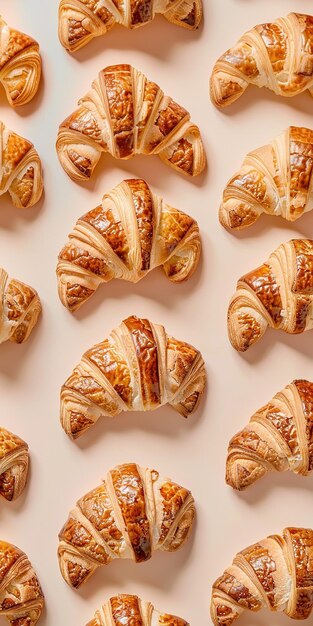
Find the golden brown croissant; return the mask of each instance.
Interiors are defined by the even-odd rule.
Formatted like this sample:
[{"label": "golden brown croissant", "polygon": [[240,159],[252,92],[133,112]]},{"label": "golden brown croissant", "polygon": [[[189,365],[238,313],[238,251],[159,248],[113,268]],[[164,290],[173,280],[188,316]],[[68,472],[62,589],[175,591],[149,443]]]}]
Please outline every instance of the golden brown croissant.
[{"label": "golden brown croissant", "polygon": [[168,336],[163,326],[156,325],[148,320],[130,316],[111,332],[109,338],[94,346],[84,354],[80,362],[63,386],[61,392],[61,423],[67,434],[74,439],[81,435],[97,422],[101,416],[114,417],[125,411],[142,411],[153,410],[168,403],[185,418],[196,409],[204,390],[206,379],[204,362],[199,351],[192,346]]},{"label": "golden brown croissant", "polygon": [[74,588],[79,588],[100,566],[107,565],[115,558],[131,559],[138,563],[147,561],[155,550],[160,550],[172,552],[180,548],[191,532],[195,511],[194,501],[191,492],[168,479],[160,479],[158,471],[142,468],[132,462],[117,467],[108,472],[106,479],[101,485],[81,498],[70,514],[59,536],[60,541],[58,551],[60,570],[65,581]]},{"label": "golden brown croissant", "polygon": [[306,380],[295,380],[274,396],[274,398],[252,416],[248,425],[240,432],[233,437],[229,445],[226,470],[226,482],[236,489],[241,490],[246,488],[271,471],[292,471],[297,474],[307,475],[313,468],[312,426],[313,422],[313,383]]},{"label": "golden brown croissant", "polygon": [[102,153],[109,153],[114,157],[120,159],[128,159],[136,154],[156,154],[166,163],[178,171],[191,176],[200,174],[206,163],[203,145],[198,127],[191,123],[189,113],[169,97],[164,95],[159,86],[149,80],[140,72],[131,66],[126,64],[107,67],[100,71],[89,92],[78,102],[79,108],[60,125],[57,141],[57,150],[60,162],[69,176],[75,180],[85,180],[90,178],[100,158]]},{"label": "golden brown croissant", "polygon": [[38,320],[41,310],[41,305],[39,297],[36,291],[27,285],[17,280],[13,279],[8,280],[8,274],[4,269],[0,268],[0,343],[9,340],[17,343],[21,343],[27,340]]},{"label": "golden brown croissant", "polygon": [[313,328],[313,240],[295,239],[285,243],[281,244],[270,256],[267,262],[244,276],[237,282],[237,290],[231,300],[228,311],[228,330],[230,341],[236,350],[245,351],[263,336],[268,326],[275,329],[280,329],[291,334],[298,334]]},{"label": "golden brown croissant", "polygon": [[44,605],[44,597],[38,579],[34,570],[25,553],[15,546],[2,541],[0,543],[0,616],[5,616],[8,620],[11,626],[35,626],[40,618]]},{"label": "golden brown croissant", "polygon": [[89,622],[86,626],[151,626],[152,624],[155,626],[190,626],[187,622],[181,618],[172,615],[161,613],[155,609],[151,602],[146,602],[134,595],[120,594],[120,595],[112,597],[95,613],[94,619]]},{"label": "golden brown croissant", "polygon": [[291,13],[285,17],[279,19],[272,23],[267,23],[256,26],[242,36],[236,45],[221,56],[213,68],[210,84],[211,101],[218,107],[225,107],[236,101],[244,92],[250,84],[269,89],[279,96],[292,97],[308,89],[313,95],[313,68],[312,57],[313,17],[296,13]]},{"label": "golden brown croissant", "polygon": [[270,144],[251,152],[246,156],[240,169],[229,181],[223,193],[223,201],[220,207],[219,215],[222,225],[231,229],[242,229],[256,222],[262,213],[276,216],[280,215],[287,220],[294,221],[313,208],[312,182],[313,136],[313,131],[309,129],[300,127],[290,127]]},{"label": "golden brown croissant", "polygon": [[0,495],[9,501],[15,500],[21,494],[25,487],[27,478],[29,461],[28,446],[25,442],[15,435],[0,426]]},{"label": "golden brown croissant", "polygon": [[13,106],[19,106],[28,103],[35,95],[38,89],[41,75],[41,58],[39,52],[39,46],[37,42],[27,35],[9,27],[0,15],[0,82],[4,87],[9,103]]},{"label": "golden brown croissant", "polygon": [[69,236],[69,240],[60,253],[57,271],[59,295],[62,302],[70,311],[75,311],[93,294],[100,284],[108,282],[114,278],[137,282],[155,267],[162,266],[169,279],[174,282],[180,282],[189,278],[196,268],[199,259],[201,246],[198,226],[195,220],[184,213],[165,204],[163,200],[154,194],[145,181],[138,179],[124,181],[103,197],[102,204],[80,218]]},{"label": "golden brown croissant", "polygon": [[127,28],[132,29],[142,26],[153,20],[156,14],[161,14],[171,23],[193,30],[199,26],[202,18],[202,0],[120,0],[116,2],[109,0],[61,0],[59,7],[59,37],[63,46],[72,52],[77,50],[84,46],[95,37],[106,34],[115,24],[119,24]]},{"label": "golden brown croissant", "polygon": [[26,139],[7,129],[4,124],[0,121],[0,140],[1,144],[0,151],[1,162],[0,167],[0,196],[8,191],[12,199],[13,204],[19,208],[27,208],[32,206],[39,201],[42,194],[43,188],[42,168],[40,158],[32,143]]},{"label": "golden brown croissant", "polygon": [[272,611],[283,612],[292,619],[302,620],[310,617],[313,607],[313,529],[286,528],[281,535],[272,535],[238,553],[234,559],[232,566],[226,569],[223,574],[213,585],[211,604],[211,615],[214,626],[231,626],[242,614],[245,609],[256,612],[266,607]]}]

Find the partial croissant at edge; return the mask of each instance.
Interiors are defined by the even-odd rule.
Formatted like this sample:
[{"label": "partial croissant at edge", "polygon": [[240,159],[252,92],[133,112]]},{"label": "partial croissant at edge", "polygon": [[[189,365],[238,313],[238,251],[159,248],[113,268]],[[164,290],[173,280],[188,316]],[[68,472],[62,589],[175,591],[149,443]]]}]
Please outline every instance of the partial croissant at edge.
[{"label": "partial croissant at edge", "polygon": [[116,626],[122,624],[125,626],[134,626],[135,624],[139,626],[172,626],[190,626],[185,620],[179,617],[165,613],[162,613],[156,610],[151,602],[147,602],[134,595],[124,594],[120,594],[111,598],[97,610],[94,617],[86,626]]},{"label": "partial croissant at edge", "polygon": [[206,164],[206,158],[199,128],[190,121],[190,114],[170,97],[165,95],[158,85],[148,79],[144,74],[128,64],[120,64],[107,67],[100,71],[90,90],[78,103],[78,107],[60,126],[56,146],[61,165],[71,178],[78,181],[90,179],[102,153],[108,153],[117,159],[128,159],[137,154],[157,154],[160,159],[176,170],[188,176],[196,176],[202,172]]},{"label": "partial croissant at edge", "polygon": [[24,490],[28,476],[29,458],[28,445],[21,439],[4,428],[0,426],[0,495],[8,501],[12,501],[18,498]]},{"label": "partial croissant at edge", "polygon": [[270,143],[247,154],[240,168],[229,181],[223,193],[223,199],[219,212],[220,222],[224,227],[235,230],[246,228],[256,222],[262,213],[274,216],[280,216],[289,221],[294,221],[313,208],[313,130],[301,127],[290,127]]},{"label": "partial croissant at edge", "polygon": [[313,69],[311,45],[313,34],[313,16],[296,13],[290,13],[285,17],[279,18],[275,22],[257,25],[242,36],[237,43],[220,57],[214,66],[210,81],[210,96],[214,105],[221,108],[228,106],[240,98],[247,88],[251,85],[268,88],[278,96],[293,97],[307,90],[313,95]]},{"label": "partial croissant at edge", "polygon": [[117,4],[109,0],[105,2],[98,0],[61,0],[59,7],[59,38],[62,45],[72,53],[86,45],[94,38],[104,35],[117,24],[133,30],[152,21],[157,14],[163,15],[165,19],[174,24],[190,30],[197,29],[202,19],[202,0],[139,0],[120,0]]},{"label": "partial croissant at edge", "polygon": [[235,489],[242,490],[248,487],[270,472],[275,471],[282,472],[289,471],[306,476],[313,470],[313,446],[312,442],[313,408],[313,383],[306,380],[300,379],[294,381],[279,392],[268,403],[253,414],[248,425],[233,437],[229,444],[226,468],[226,482]]},{"label": "partial croissant at edge", "polygon": [[69,237],[68,242],[59,254],[57,270],[59,296],[63,304],[71,311],[75,311],[90,298],[100,285],[114,279],[121,279],[136,283],[153,269],[161,265],[171,282],[181,282],[189,278],[197,267],[201,248],[199,229],[196,221],[184,213],[168,205],[159,197],[154,194],[144,180],[133,179],[124,181],[103,197],[101,204],[79,219]]},{"label": "partial croissant at edge", "polygon": [[313,601],[312,589],[313,585],[313,529],[289,527],[284,529],[281,535],[272,535],[245,549],[238,553],[231,564],[213,584],[211,600],[211,615],[214,626],[231,626],[246,611],[257,612],[265,608],[273,612],[280,612],[295,620],[307,620],[312,613]]},{"label": "partial croissant at edge", "polygon": [[67,434],[73,439],[82,435],[94,425],[100,417],[115,417],[125,411],[149,411],[168,404],[185,418],[195,411],[203,394],[206,382],[206,375],[204,362],[200,352],[191,345],[173,338],[167,334],[163,326],[155,324],[146,319],[130,316],[111,332],[107,339],[87,350],[61,389],[60,417],[62,426]]},{"label": "partial croissant at edge", "polygon": [[286,332],[290,334],[299,334],[313,328],[313,241],[305,239],[294,239],[280,245],[261,266],[253,270],[239,279],[236,291],[231,299],[228,311],[228,332],[230,341],[235,349],[239,351],[244,351],[261,339],[268,327]]},{"label": "partial croissant at edge", "polygon": [[186,541],[192,529],[195,513],[195,504],[191,492],[167,478],[161,479],[157,471],[143,468],[134,463],[127,463],[110,470],[102,484],[81,498],[71,512],[59,535],[58,555],[60,568],[64,580],[73,588],[78,588],[88,580],[98,568],[109,564],[115,559],[132,559],[136,564],[149,560],[156,550],[171,552],[178,550]]},{"label": "partial croissant at edge", "polygon": [[5,90],[7,98],[11,106],[15,107],[24,105],[32,100],[37,92],[39,86],[41,74],[41,59],[39,51],[39,44],[31,37],[8,26],[4,20],[0,17],[0,82],[3,86]]},{"label": "partial croissant at edge", "polygon": [[35,626],[38,622],[41,616],[44,606],[44,596],[37,576],[28,558],[24,552],[15,546],[4,541],[0,541],[0,580],[1,584],[0,589],[0,617],[6,617],[11,626]]},{"label": "partial croissant at edge", "polygon": [[41,313],[41,303],[37,292],[31,287],[15,279],[9,279],[7,272],[2,268],[0,268],[0,343],[9,340],[17,343],[21,343],[27,340],[36,324]]},{"label": "partial croissant at edge", "polygon": [[1,143],[0,154],[1,158],[0,171],[0,195],[9,192],[13,203],[17,208],[27,208],[32,206],[40,200],[43,190],[43,178],[41,162],[40,158],[32,143],[28,140],[12,131],[7,129],[4,124],[0,121],[0,139]]}]

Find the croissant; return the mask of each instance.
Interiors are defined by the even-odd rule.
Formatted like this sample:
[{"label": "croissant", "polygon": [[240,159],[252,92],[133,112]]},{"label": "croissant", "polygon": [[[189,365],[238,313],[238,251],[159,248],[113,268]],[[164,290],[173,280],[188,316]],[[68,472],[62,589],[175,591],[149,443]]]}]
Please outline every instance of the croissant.
[{"label": "croissant", "polygon": [[29,461],[28,446],[25,442],[15,435],[0,426],[0,495],[9,501],[14,500],[20,496],[25,487],[27,478]]},{"label": "croissant", "polygon": [[75,0],[61,0],[59,7],[59,38],[62,45],[71,52],[75,51],[86,45],[93,38],[106,34],[115,24],[119,24],[127,28],[132,29],[142,26],[152,21],[157,13],[162,15],[171,23],[193,30],[199,27],[202,17],[202,0],[120,0],[116,3],[109,0]]},{"label": "croissant", "polygon": [[131,66],[125,64],[107,67],[100,72],[87,95],[78,102],[79,107],[60,126],[56,147],[61,164],[69,176],[75,180],[86,180],[90,178],[99,160],[102,153],[109,153],[115,158],[128,159],[136,154],[156,154],[166,163],[178,171],[193,177],[201,173],[206,163],[203,145],[198,127],[191,123],[189,113],[169,97],[164,95],[159,86],[149,80],[140,72]]},{"label": "croissant", "polygon": [[238,553],[234,559],[232,566],[226,569],[223,574],[213,585],[211,604],[211,615],[214,626],[232,626],[236,619],[240,617],[245,609],[256,612],[266,607],[272,611],[283,612],[292,619],[303,620],[309,618],[313,607],[312,583],[313,579],[313,529],[286,528],[281,535],[272,535]]},{"label": "croissant", "polygon": [[89,622],[86,626],[118,626],[122,624],[124,626],[134,626],[134,624],[141,626],[149,626],[153,624],[156,626],[190,626],[187,622],[179,617],[158,612],[150,602],[146,602],[134,595],[121,594],[110,598],[96,613],[94,619]]},{"label": "croissant", "polygon": [[40,618],[44,605],[44,597],[36,574],[25,553],[14,545],[1,541],[0,544],[0,578],[1,583],[0,596],[0,616],[5,616],[8,620],[11,626],[35,626]]},{"label": "croissant", "polygon": [[161,265],[169,279],[175,283],[188,279],[197,267],[201,247],[198,224],[192,218],[164,203],[163,199],[154,194],[145,181],[138,179],[124,181],[103,197],[102,204],[80,218],[69,236],[68,242],[60,253],[57,271],[59,295],[62,302],[71,312],[77,309],[94,293],[100,284],[108,282],[114,278],[137,282],[153,269]]},{"label": "croissant", "polygon": [[8,191],[12,199],[13,204],[19,208],[27,208],[32,206],[38,202],[42,194],[43,188],[42,168],[40,158],[32,143],[26,139],[7,129],[4,124],[0,121],[0,140],[1,144],[0,153],[1,160],[0,169],[0,196]]},{"label": "croissant", "polygon": [[210,82],[210,93],[213,104],[219,107],[226,107],[240,98],[250,84],[270,89],[277,95],[288,97],[296,96],[308,89],[313,95],[313,69],[311,47],[313,32],[313,17],[296,13],[292,13],[274,22],[258,25],[243,35],[235,46],[222,55],[214,66]]},{"label": "croissant", "polygon": [[63,386],[61,392],[61,423],[66,433],[73,439],[80,436],[96,423],[101,416],[115,417],[124,411],[142,411],[153,410],[168,403],[178,412],[185,417],[195,411],[205,387],[206,377],[204,362],[199,351],[192,346],[168,336],[163,326],[154,324],[148,320],[130,316],[111,332],[109,338],[94,346],[84,354],[80,362]]},{"label": "croissant", "polygon": [[298,334],[313,328],[313,317],[311,312],[313,304],[313,240],[295,239],[285,243],[281,244],[270,256],[267,262],[239,279],[236,292],[231,300],[228,311],[228,327],[229,339],[236,350],[245,351],[263,336],[268,326],[275,329],[280,329],[291,334]]},{"label": "croissant", "polygon": [[229,181],[224,192],[219,214],[221,224],[225,227],[232,229],[242,229],[256,222],[262,213],[276,216],[280,215],[287,220],[294,221],[313,208],[312,181],[313,131],[307,128],[291,127],[269,144],[250,153],[246,156],[240,169]]},{"label": "croissant", "polygon": [[41,59],[39,51],[39,44],[33,39],[27,35],[9,27],[4,20],[0,17],[0,39],[1,43],[0,52],[0,82],[4,87],[8,101],[13,106],[19,106],[28,103],[35,95],[38,89],[41,75]]},{"label": "croissant", "polygon": [[173,552],[180,548],[190,534],[195,514],[194,500],[191,492],[168,479],[160,479],[157,471],[141,468],[133,462],[118,466],[109,472],[101,485],[81,498],[71,512],[59,535],[60,541],[58,551],[60,570],[65,581],[74,588],[80,587],[95,571],[98,567],[109,564],[112,560],[118,558],[131,559],[138,563],[150,560],[153,551],[158,550]]},{"label": "croissant", "polygon": [[8,274],[4,269],[0,268],[0,343],[9,340],[17,343],[21,343],[27,340],[38,320],[41,310],[41,305],[39,297],[36,291],[27,285],[15,279],[8,279]]}]

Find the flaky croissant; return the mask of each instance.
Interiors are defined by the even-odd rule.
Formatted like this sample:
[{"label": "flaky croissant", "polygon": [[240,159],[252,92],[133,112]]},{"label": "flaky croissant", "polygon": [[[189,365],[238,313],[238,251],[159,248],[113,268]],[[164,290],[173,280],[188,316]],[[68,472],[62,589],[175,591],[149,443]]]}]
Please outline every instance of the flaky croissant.
[{"label": "flaky croissant", "polygon": [[275,329],[279,329],[291,334],[298,334],[313,328],[313,240],[295,239],[285,243],[281,244],[270,256],[267,262],[239,279],[236,292],[231,299],[228,311],[228,330],[230,341],[236,350],[245,351],[263,336],[268,326]]},{"label": "flaky croissant", "polygon": [[28,471],[29,460],[28,445],[18,437],[0,426],[0,495],[9,501],[14,500],[20,496],[26,484]]},{"label": "flaky croissant", "polygon": [[168,403],[185,418],[196,409],[204,390],[206,379],[204,362],[199,351],[192,346],[168,336],[163,326],[154,324],[148,320],[130,316],[111,332],[109,338],[94,346],[84,354],[80,362],[63,386],[61,392],[61,423],[66,433],[75,440],[97,422],[101,416],[114,417],[125,411],[142,411],[153,410]]},{"label": "flaky croissant", "polygon": [[8,274],[4,269],[0,268],[0,343],[9,340],[17,343],[21,343],[27,340],[38,320],[41,310],[41,305],[39,297],[36,291],[27,285],[15,279],[8,279]]},{"label": "flaky croissant", "polygon": [[71,311],[78,309],[94,292],[100,285],[116,278],[136,283],[155,267],[162,266],[169,279],[174,282],[180,282],[190,277],[196,268],[199,259],[201,246],[198,225],[194,219],[164,203],[163,199],[154,194],[145,181],[138,179],[124,181],[103,197],[102,204],[80,218],[69,236],[69,240],[60,253],[57,271],[59,296],[63,304]]},{"label": "flaky croissant", "polygon": [[86,625],[89,626],[146,626],[178,626],[189,626],[187,622],[181,618],[169,614],[161,613],[155,609],[152,603],[144,601],[135,595],[124,594],[120,594],[111,598],[95,613],[95,617]]},{"label": "flaky croissant", "polygon": [[35,626],[40,618],[44,605],[44,597],[38,579],[34,570],[25,553],[15,546],[0,540],[0,615],[7,618],[11,626]]},{"label": "flaky croissant", "polygon": [[201,173],[206,163],[204,150],[198,127],[191,123],[189,113],[169,97],[164,95],[159,86],[147,79],[144,74],[129,65],[120,65],[110,66],[100,71],[89,92],[78,103],[79,107],[60,126],[56,147],[61,164],[69,176],[75,180],[85,180],[90,178],[100,158],[102,153],[109,153],[114,157],[120,159],[128,159],[136,154],[156,154],[166,163],[175,169],[187,175],[194,176]]},{"label": "flaky croissant", "polygon": [[59,39],[63,46],[70,51],[74,52],[87,44],[93,38],[106,34],[115,24],[119,24],[127,28],[132,29],[142,26],[153,20],[156,14],[162,14],[169,22],[192,30],[198,27],[202,18],[202,0],[121,0],[117,3],[110,0],[76,0],[61,0],[59,7]]},{"label": "flaky croissant", "polygon": [[35,95],[38,89],[41,75],[41,60],[38,43],[33,39],[27,35],[9,27],[0,15],[0,82],[4,87],[8,101],[13,106],[19,106],[28,103]]},{"label": "flaky croissant", "polygon": [[262,213],[277,216],[281,216],[287,220],[294,221],[313,208],[312,178],[313,140],[313,131],[309,129],[300,127],[290,127],[270,144],[251,152],[246,156],[240,169],[229,181],[223,193],[223,201],[220,207],[219,215],[222,225],[231,229],[242,229],[256,222]]},{"label": "flaky croissant", "polygon": [[242,490],[254,483],[270,471],[292,471],[297,474],[307,475],[313,468],[312,426],[313,422],[313,383],[306,380],[295,380],[274,396],[274,398],[252,416],[248,425],[240,432],[233,437],[229,445],[226,469],[226,482],[235,489]]},{"label": "flaky croissant", "polygon": [[60,570],[65,581],[74,588],[80,587],[95,571],[98,567],[106,565],[116,558],[131,559],[138,563],[147,561],[155,550],[160,550],[172,552],[180,548],[191,532],[195,511],[194,501],[191,492],[168,479],[160,479],[158,471],[142,468],[132,462],[117,467],[110,471],[101,485],[81,498],[70,514],[59,536],[60,541],[58,551]]},{"label": "flaky croissant", "polygon": [[272,535],[240,552],[234,558],[232,566],[226,569],[223,574],[213,585],[211,604],[211,615],[214,626],[231,626],[242,614],[246,609],[253,612],[266,608],[276,612],[283,612],[292,619],[303,620],[310,617],[313,607],[313,529],[286,528],[281,535]]},{"label": "flaky croissant", "polygon": [[14,205],[19,208],[27,208],[32,206],[39,201],[43,190],[43,183],[42,170],[40,158],[32,143],[26,139],[7,129],[4,124],[0,121],[0,156],[1,160],[0,167],[0,195],[9,192]]},{"label": "flaky croissant", "polygon": [[250,84],[260,87],[266,87],[277,95],[291,97],[308,89],[313,96],[313,65],[312,60],[313,16],[291,13],[285,17],[278,19],[273,23],[267,23],[256,26],[242,36],[236,45],[222,55],[214,66],[210,82],[210,91],[212,103],[219,107],[225,107],[236,101],[245,91]]}]

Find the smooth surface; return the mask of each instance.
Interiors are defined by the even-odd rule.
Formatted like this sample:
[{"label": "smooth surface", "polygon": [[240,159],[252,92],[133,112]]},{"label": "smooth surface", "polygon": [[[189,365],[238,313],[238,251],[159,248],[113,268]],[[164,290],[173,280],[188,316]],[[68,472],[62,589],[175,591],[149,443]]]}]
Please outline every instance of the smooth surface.
[{"label": "smooth surface", "polygon": [[[38,206],[23,212],[12,207],[9,197],[0,198],[0,265],[38,289],[45,310],[42,319],[26,345],[3,344],[0,349],[1,424],[26,440],[30,445],[31,467],[29,486],[17,503],[0,502],[0,536],[27,551],[42,583],[48,608],[40,626],[84,626],[107,596],[121,592],[137,593],[161,610],[181,615],[193,626],[208,625],[210,584],[231,561],[236,551],[288,525],[313,526],[312,477],[304,479],[291,474],[271,475],[243,495],[234,494],[224,481],[226,450],[230,437],[245,425],[251,414],[294,378],[312,377],[313,334],[291,337],[268,330],[262,342],[243,356],[236,353],[229,344],[226,331],[226,310],[238,276],[261,263],[280,242],[295,236],[312,236],[313,212],[292,226],[264,215],[256,226],[239,235],[228,234],[219,224],[217,215],[223,187],[249,150],[269,141],[289,124],[313,126],[313,99],[307,94],[288,100],[277,99],[272,93],[251,88],[236,104],[221,114],[208,101],[208,79],[214,60],[248,28],[293,10],[313,13],[312,0],[205,0],[205,23],[197,34],[175,28],[160,17],[152,24],[132,33],[119,27],[71,57],[60,47],[57,37],[57,0],[9,0],[0,6],[5,20],[40,40],[43,58],[44,81],[34,102],[17,111],[11,110],[1,93],[1,118],[12,129],[32,140],[42,157],[45,177],[45,196]],[[78,216],[97,205],[101,196],[125,177],[143,176],[157,193],[198,220],[202,233],[204,258],[196,275],[183,286],[172,285],[158,269],[137,285],[115,282],[103,287],[80,312],[73,316],[62,306],[57,296],[55,270],[57,256]],[[134,313],[164,324],[168,332],[201,348],[209,376],[208,393],[197,414],[186,421],[167,408],[148,414],[128,414],[111,421],[104,419],[76,444],[67,439],[59,424],[59,388],[86,348],[101,340],[122,319]],[[201,127],[210,167],[201,178],[189,182],[153,157],[141,157],[121,164],[106,156],[92,181],[82,186],[71,182],[59,165],[54,146],[58,125],[75,107],[76,99],[84,94],[100,67],[117,62],[131,62],[191,112],[192,118]],[[56,557],[57,535],[76,499],[97,484],[108,469],[121,462],[132,461],[155,468],[192,489],[197,503],[198,516],[195,531],[188,545],[175,554],[156,554],[150,562],[140,565],[120,561],[100,570],[78,593],[69,589],[60,576]],[[281,626],[294,623],[286,618],[266,612],[241,618],[242,626]]]}]

